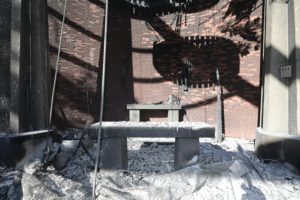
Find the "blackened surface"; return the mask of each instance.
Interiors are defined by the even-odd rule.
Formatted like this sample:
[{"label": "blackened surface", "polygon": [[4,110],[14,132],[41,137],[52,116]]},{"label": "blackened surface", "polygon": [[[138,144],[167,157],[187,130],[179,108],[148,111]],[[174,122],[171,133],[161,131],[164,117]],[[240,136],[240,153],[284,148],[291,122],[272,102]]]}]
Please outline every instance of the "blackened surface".
[{"label": "blackened surface", "polygon": [[2,0],[0,6],[0,133],[1,131],[5,132],[8,131],[9,127],[9,92],[10,90],[9,85],[10,69],[9,67],[10,61],[10,13],[11,9],[10,0]]}]

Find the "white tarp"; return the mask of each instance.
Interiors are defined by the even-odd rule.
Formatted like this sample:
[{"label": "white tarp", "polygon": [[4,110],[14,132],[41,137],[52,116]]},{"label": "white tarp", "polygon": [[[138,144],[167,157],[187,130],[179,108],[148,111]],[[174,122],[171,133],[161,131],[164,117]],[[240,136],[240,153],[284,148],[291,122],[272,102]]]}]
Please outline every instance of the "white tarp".
[{"label": "white tarp", "polygon": [[[250,171],[242,160],[232,161],[220,162],[203,166],[196,165],[177,171],[168,174],[151,176],[142,178],[134,177],[131,173],[125,172],[120,172],[114,175],[104,176],[102,180],[102,186],[100,191],[101,199],[140,200],[152,200],[156,199],[163,200],[172,200],[176,199],[180,200],[207,199],[216,199],[220,200],[225,199],[265,199],[264,194],[268,194],[268,191],[261,191],[265,188],[257,188],[260,186],[253,184],[254,181],[261,182],[261,181],[257,175],[255,180],[253,180],[253,175],[254,171]],[[238,182],[240,183],[237,188],[232,185]],[[250,175],[252,179],[250,184],[249,179]],[[234,170],[230,169],[234,166]]]}]

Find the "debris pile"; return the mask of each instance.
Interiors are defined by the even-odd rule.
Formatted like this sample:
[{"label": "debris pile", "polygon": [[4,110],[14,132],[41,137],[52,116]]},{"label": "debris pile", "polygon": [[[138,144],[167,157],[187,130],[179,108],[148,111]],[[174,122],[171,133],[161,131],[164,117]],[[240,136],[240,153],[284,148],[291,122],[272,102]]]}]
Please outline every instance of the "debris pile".
[{"label": "debris pile", "polygon": [[[199,163],[175,172],[173,165],[174,139],[128,138],[128,152],[129,164],[128,170],[108,173],[102,169],[99,175],[96,189],[97,199],[117,199],[121,200],[148,199],[190,199],[256,199],[298,199],[300,192],[300,176],[290,166],[283,163],[273,162],[265,163],[257,159],[253,152],[253,142],[242,140],[227,139],[221,144],[217,144],[211,139],[200,139],[200,147]],[[32,200],[69,199],[92,199],[92,181],[94,176],[95,140],[90,138],[79,130],[70,130],[68,136],[72,131],[73,137],[66,137],[59,143],[54,143],[52,148],[51,161],[46,169],[39,160],[32,161],[19,170],[0,167],[0,199],[28,199]]]},{"label": "debris pile", "polygon": [[21,195],[22,197],[22,191],[21,184],[22,174],[20,171],[8,168],[5,168],[0,166],[0,200],[13,199],[17,200]]}]

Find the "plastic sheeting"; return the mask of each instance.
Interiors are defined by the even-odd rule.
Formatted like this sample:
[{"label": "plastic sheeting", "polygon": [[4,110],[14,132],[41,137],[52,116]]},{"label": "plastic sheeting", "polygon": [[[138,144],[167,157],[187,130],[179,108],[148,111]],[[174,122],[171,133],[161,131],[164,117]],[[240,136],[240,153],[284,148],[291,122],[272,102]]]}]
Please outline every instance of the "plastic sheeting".
[{"label": "plastic sheeting", "polygon": [[[102,170],[98,177],[96,190],[98,200],[145,200],[186,199],[190,200],[197,199],[248,199],[252,200],[268,199],[272,200],[299,199],[300,193],[300,176],[284,164],[276,162],[264,163],[257,159],[253,153],[253,144],[243,140],[226,139],[222,144],[216,144],[202,140],[199,164],[176,171],[172,168],[173,160],[173,145],[161,145],[154,144],[148,145],[139,140],[129,141],[129,171],[119,171],[106,173]],[[48,200],[52,199],[73,200],[87,200],[92,199],[92,184],[94,176],[94,164],[91,159],[82,149],[78,149],[77,155],[71,158],[64,170],[56,170],[51,166],[41,172],[39,162],[30,163],[24,167],[24,171],[18,172],[0,168],[0,199],[13,199]],[[94,153],[94,147],[90,147],[90,152]]]},{"label": "plastic sheeting", "polygon": [[[180,200],[207,199],[216,199],[220,200],[225,199],[265,199],[264,194],[268,194],[268,191],[261,191],[262,188],[258,189],[258,185],[254,186],[253,181],[260,180],[258,176],[253,180],[253,176],[254,171],[249,170],[246,164],[241,160],[234,161],[220,162],[203,166],[196,165],[182,169],[168,174],[151,176],[142,178],[133,176],[131,173],[125,172],[119,172],[114,175],[103,176],[99,199],[130,200],[152,200],[156,199],[163,200],[172,200],[176,199]],[[252,182],[251,183],[249,183],[249,178],[252,178]]]}]

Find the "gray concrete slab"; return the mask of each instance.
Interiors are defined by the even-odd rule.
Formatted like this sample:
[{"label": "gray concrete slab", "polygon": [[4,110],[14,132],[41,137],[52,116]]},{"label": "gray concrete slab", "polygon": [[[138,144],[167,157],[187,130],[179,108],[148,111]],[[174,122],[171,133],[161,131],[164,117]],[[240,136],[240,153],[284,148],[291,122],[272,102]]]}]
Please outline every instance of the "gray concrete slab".
[{"label": "gray concrete slab", "polygon": [[[102,135],[103,138],[107,138],[130,137],[164,137],[185,138],[214,137],[215,135],[215,128],[205,123],[200,123],[195,122],[191,123],[183,122],[164,122],[166,123],[151,122],[103,122],[102,125],[103,130]],[[91,134],[96,134],[97,129],[98,125],[94,124],[88,128]]]},{"label": "gray concrete slab", "polygon": [[195,163],[190,161],[195,158],[198,160],[198,158],[200,154],[200,150],[199,139],[197,138],[176,138],[175,147],[174,162],[174,166],[175,170],[178,170]]},{"label": "gray concrete slab", "polygon": [[127,142],[126,138],[103,138],[101,142],[101,144],[100,165],[101,169],[116,170],[123,169],[127,169],[128,165],[127,143]]},{"label": "gray concrete slab", "polygon": [[179,122],[179,110],[168,110],[168,121],[171,122]]},{"label": "gray concrete slab", "polygon": [[133,122],[140,122],[140,110],[129,110],[129,120]]},{"label": "gray concrete slab", "polygon": [[273,160],[277,160],[290,163],[299,169],[300,169],[300,136],[289,135],[282,133],[271,133],[267,132],[260,128],[257,129],[255,144],[255,150],[256,154],[259,158],[268,160],[269,159]]},{"label": "gray concrete slab", "polygon": [[127,109],[130,110],[179,110],[183,107],[181,105],[165,104],[127,104]]},{"label": "gray concrete slab", "polygon": [[289,79],[281,79],[280,68],[281,67],[289,64],[288,59],[289,55],[288,48],[288,11],[288,4],[282,0],[277,1],[267,0],[266,3],[266,22],[264,58],[264,81],[263,124],[264,129],[269,131],[288,132],[288,84]]},{"label": "gray concrete slab", "polygon": [[[101,159],[101,169],[112,170],[123,169],[127,169],[128,162],[127,157],[127,137],[166,137],[164,138],[172,137],[176,138],[175,144],[174,165],[175,169],[180,169],[191,164],[190,160],[196,156],[199,156],[200,152],[199,145],[199,137],[214,137],[215,131],[214,127],[204,123],[170,122],[161,123],[153,122],[102,122],[102,128]],[[93,137],[97,132],[98,124],[94,124],[88,128],[88,133]]]}]

